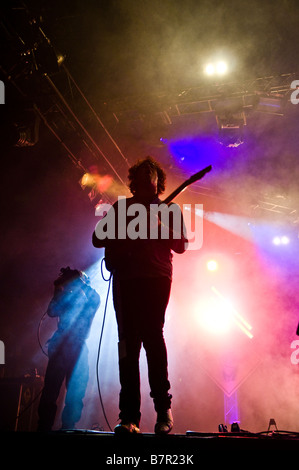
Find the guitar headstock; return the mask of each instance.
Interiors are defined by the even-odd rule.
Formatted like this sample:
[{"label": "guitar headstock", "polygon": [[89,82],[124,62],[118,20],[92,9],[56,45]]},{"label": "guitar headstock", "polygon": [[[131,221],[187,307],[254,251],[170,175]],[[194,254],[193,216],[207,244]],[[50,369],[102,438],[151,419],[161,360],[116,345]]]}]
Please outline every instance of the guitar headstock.
[{"label": "guitar headstock", "polygon": [[212,165],[209,165],[209,166],[198,172],[193,175],[188,179],[188,183],[190,184],[195,182],[201,179],[204,175],[212,170]]},{"label": "guitar headstock", "polygon": [[188,186],[194,182],[198,181],[200,179],[207,173],[212,170],[212,166],[210,165],[192,176],[187,180],[183,183],[166,198],[163,202],[164,204],[168,204],[181,192]]}]

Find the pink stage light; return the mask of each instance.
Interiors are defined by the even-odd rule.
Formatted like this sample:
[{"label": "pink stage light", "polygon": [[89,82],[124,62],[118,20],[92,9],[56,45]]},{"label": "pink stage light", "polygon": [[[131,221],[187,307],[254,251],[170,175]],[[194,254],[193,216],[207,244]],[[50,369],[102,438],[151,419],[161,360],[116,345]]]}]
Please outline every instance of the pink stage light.
[{"label": "pink stage light", "polygon": [[227,303],[220,300],[212,296],[211,296],[203,300],[202,300],[198,306],[196,315],[200,326],[204,329],[214,334],[219,335],[225,334],[229,332],[232,326],[231,316],[230,311],[229,305]]},{"label": "pink stage light", "polygon": [[226,299],[215,287],[211,287],[211,290],[214,294],[201,301],[197,306],[197,311],[196,313],[198,321],[201,327],[210,332],[216,334],[225,334],[231,331],[236,325],[248,338],[252,339],[253,335],[251,331],[252,327],[237,311],[230,300]]}]

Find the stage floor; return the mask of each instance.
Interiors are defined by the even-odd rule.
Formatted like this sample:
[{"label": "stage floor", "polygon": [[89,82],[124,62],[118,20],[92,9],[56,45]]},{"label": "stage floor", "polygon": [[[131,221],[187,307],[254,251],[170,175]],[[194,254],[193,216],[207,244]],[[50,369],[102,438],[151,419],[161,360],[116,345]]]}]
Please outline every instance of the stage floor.
[{"label": "stage floor", "polygon": [[52,465],[62,461],[70,464],[85,465],[94,462],[101,468],[111,468],[111,465],[126,465],[132,468],[149,468],[153,466],[159,467],[163,465],[180,465],[180,467],[195,468],[200,465],[206,467],[203,459],[209,458],[209,465],[220,464],[256,465],[262,456],[266,459],[267,465],[277,463],[277,458],[283,458],[284,465],[297,461],[299,449],[299,436],[295,433],[279,432],[270,434],[232,433],[203,433],[188,431],[185,435],[179,434],[171,434],[167,436],[157,436],[153,434],[142,434],[130,436],[116,436],[112,433],[106,432],[83,430],[71,430],[69,431],[56,431],[48,433],[24,432],[2,432],[0,436],[2,447],[2,455],[9,453],[13,459],[9,463],[24,463],[24,459],[29,459],[35,456],[43,459],[43,464]]}]

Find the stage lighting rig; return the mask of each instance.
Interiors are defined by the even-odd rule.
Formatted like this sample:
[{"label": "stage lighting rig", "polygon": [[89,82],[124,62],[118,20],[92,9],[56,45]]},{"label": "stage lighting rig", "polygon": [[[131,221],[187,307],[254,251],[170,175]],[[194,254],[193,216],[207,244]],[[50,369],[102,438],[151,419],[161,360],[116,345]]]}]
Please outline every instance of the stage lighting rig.
[{"label": "stage lighting rig", "polygon": [[219,142],[226,147],[231,148],[235,148],[240,146],[240,145],[244,143],[243,131],[243,127],[236,126],[232,125],[222,125],[224,126],[219,127]]},{"label": "stage lighting rig", "polygon": [[244,127],[246,124],[246,117],[244,111],[242,102],[238,99],[229,98],[225,98],[217,102],[215,106],[216,121],[218,126],[219,132],[219,142],[227,147],[237,147],[244,142],[243,133]]},{"label": "stage lighting rig", "polygon": [[284,108],[286,104],[286,100],[285,100],[283,95],[276,93],[274,97],[269,94],[261,93],[256,93],[257,104],[255,110],[262,113],[283,116],[284,114]]}]

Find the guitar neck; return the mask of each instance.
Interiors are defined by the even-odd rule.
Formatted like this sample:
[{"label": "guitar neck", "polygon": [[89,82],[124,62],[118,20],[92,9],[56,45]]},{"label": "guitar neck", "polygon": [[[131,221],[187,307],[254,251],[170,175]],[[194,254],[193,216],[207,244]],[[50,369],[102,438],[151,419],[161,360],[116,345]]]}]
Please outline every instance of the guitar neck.
[{"label": "guitar neck", "polygon": [[185,183],[187,182],[184,182],[177,188],[165,199],[164,199],[163,203],[167,205],[179,194],[189,185]]},{"label": "guitar neck", "polygon": [[184,182],[177,188],[165,199],[162,202],[167,205],[179,194],[187,187],[191,184],[199,180],[204,177],[204,175],[210,171],[211,171],[212,167],[211,165],[210,165],[189,178]]}]

